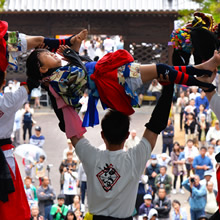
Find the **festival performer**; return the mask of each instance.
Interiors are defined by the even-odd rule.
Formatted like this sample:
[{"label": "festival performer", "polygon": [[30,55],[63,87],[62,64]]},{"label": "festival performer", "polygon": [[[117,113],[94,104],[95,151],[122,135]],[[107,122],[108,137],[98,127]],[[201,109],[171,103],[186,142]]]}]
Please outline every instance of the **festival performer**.
[{"label": "festival performer", "polygon": [[[31,81],[32,80],[27,79],[27,83],[22,83],[20,88],[16,92],[12,93],[8,93],[0,97],[0,207],[1,219],[7,220],[16,219],[21,220],[25,220],[30,219],[30,210],[24,190],[23,184],[17,164],[15,159],[13,155],[13,146],[11,143],[10,137],[12,132],[15,114],[17,110],[21,108],[27,99],[28,95],[35,86]],[[5,37],[7,35],[8,23],[0,20],[0,89],[5,85],[6,69],[9,61],[5,57],[7,52],[12,53],[11,51],[7,51],[7,47],[8,47],[10,43],[7,44]],[[20,50],[14,51],[14,55],[17,56],[36,45],[38,45],[34,39],[34,37],[27,37],[21,38],[16,42],[19,43]],[[79,34],[73,37],[74,41],[73,48],[74,46],[76,50],[81,44],[81,40],[87,34],[84,32]],[[50,48],[55,50],[57,45],[51,43]],[[53,39],[48,39],[48,42],[56,42],[58,41]],[[14,44],[14,46],[18,46],[18,44]]]},{"label": "festival performer", "polygon": [[[152,114],[150,121],[145,125],[146,127],[143,137],[137,146],[125,152],[122,150],[125,142],[129,135],[129,128],[130,120],[129,116],[118,111],[112,110],[108,111],[101,123],[102,130],[101,134],[106,146],[107,150],[101,151],[91,145],[88,140],[81,136],[79,137],[75,136],[71,137],[72,143],[76,150],[78,156],[82,162],[87,175],[88,187],[88,208],[90,213],[86,214],[85,219],[102,220],[117,219],[132,220],[132,215],[135,205],[135,201],[138,185],[138,181],[144,169],[154,147],[159,133],[166,127],[171,105],[174,88],[173,84],[164,86],[161,96]],[[69,122],[64,117],[65,125]],[[76,125],[72,124],[73,130]]]},{"label": "festival performer", "polygon": [[195,64],[199,64],[211,58],[215,50],[219,49],[219,39],[218,41],[219,35],[218,26],[214,26],[214,23],[212,15],[200,12],[194,12],[194,18],[192,22],[188,22],[185,26],[177,29],[172,32],[171,37],[171,42],[174,49],[173,53],[172,58],[173,65],[188,65],[191,54],[193,54]]},{"label": "festival performer", "polygon": [[[99,123],[98,118],[98,114],[96,108],[97,101],[99,97],[103,105],[121,112],[127,115],[131,115],[134,111],[132,106],[138,106],[138,97],[134,91],[144,83],[160,76],[165,79],[168,77],[170,82],[191,85],[202,85],[209,90],[213,88],[213,85],[198,81],[193,75],[202,75],[206,74],[211,75],[218,64],[219,60],[219,56],[217,53],[206,63],[197,66],[177,67],[173,67],[163,64],[159,64],[141,65],[133,62],[133,57],[125,50],[119,50],[113,53],[109,53],[96,63],[89,60],[85,65],[81,62],[77,53],[66,46],[60,46],[58,53],[71,63],[63,67],[61,65],[61,60],[54,54],[44,49],[38,49],[32,52],[27,61],[27,76],[39,85],[39,81],[48,83],[50,90],[59,102],[58,107],[64,111],[68,111],[68,113],[63,113],[64,117],[69,118],[70,124],[75,122],[76,129],[68,129],[66,132],[68,138],[74,135],[81,136],[86,130],[81,127],[81,123],[76,112],[70,110],[67,106],[73,106],[76,110],[80,108],[79,100],[83,94],[83,91],[88,87],[90,91],[88,109],[84,117],[83,126],[93,126]],[[73,119],[72,123],[70,118]]]},{"label": "festival performer", "polygon": [[[33,88],[31,84],[26,85],[22,85],[18,90],[13,93],[11,92],[7,93],[0,97],[0,161],[0,208],[1,218],[5,220],[9,220],[13,219],[24,220],[30,219],[30,210],[24,190],[23,184],[17,163],[13,155],[13,147],[10,137],[13,130],[13,126],[15,114],[23,105],[27,101],[28,95]],[[0,89],[5,85],[5,72],[0,71]]]}]

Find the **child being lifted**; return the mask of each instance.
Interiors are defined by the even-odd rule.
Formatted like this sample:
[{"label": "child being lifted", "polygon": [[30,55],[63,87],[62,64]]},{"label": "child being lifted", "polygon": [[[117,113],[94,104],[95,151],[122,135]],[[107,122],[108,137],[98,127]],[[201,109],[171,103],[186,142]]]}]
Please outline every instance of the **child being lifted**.
[{"label": "child being lifted", "polygon": [[68,65],[62,67],[61,60],[54,54],[45,49],[38,49],[32,52],[27,61],[27,72],[28,78],[32,79],[34,83],[42,82],[48,86],[53,95],[58,100],[58,107],[65,111],[64,117],[71,123],[75,123],[77,129],[66,129],[67,137],[75,136],[80,136],[86,131],[81,125],[78,115],[66,106],[72,106],[77,111],[80,107],[79,100],[83,94],[84,90],[88,88],[90,92],[89,99],[88,108],[84,118],[83,127],[99,124],[98,115],[96,108],[97,101],[99,96],[104,107],[108,107],[114,109],[127,115],[131,115],[134,111],[132,106],[138,106],[138,98],[135,92],[136,89],[148,81],[156,78],[167,79],[172,83],[203,86],[209,91],[215,88],[212,84],[201,82],[194,77],[194,75],[200,76],[205,75],[211,76],[212,73],[220,63],[220,56],[217,51],[210,60],[202,64],[194,66],[178,66],[172,67],[165,64],[156,64],[142,65],[135,63],[133,57],[125,50],[119,50],[113,53],[109,53],[97,62],[93,62],[87,58],[84,66],[78,54],[67,46],[60,46],[58,52],[64,59],[69,61]]}]

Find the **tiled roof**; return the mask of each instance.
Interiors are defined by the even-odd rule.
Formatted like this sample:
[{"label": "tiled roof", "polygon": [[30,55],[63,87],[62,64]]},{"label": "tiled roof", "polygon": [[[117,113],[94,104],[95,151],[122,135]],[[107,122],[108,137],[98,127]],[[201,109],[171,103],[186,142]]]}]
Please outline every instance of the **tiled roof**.
[{"label": "tiled roof", "polygon": [[34,11],[39,12],[56,12],[56,11],[60,12],[64,11],[87,12],[163,12],[176,11],[184,9],[191,9],[196,10],[200,8],[198,3],[196,3],[190,0],[6,0],[5,3],[4,10],[8,12],[30,12]]}]

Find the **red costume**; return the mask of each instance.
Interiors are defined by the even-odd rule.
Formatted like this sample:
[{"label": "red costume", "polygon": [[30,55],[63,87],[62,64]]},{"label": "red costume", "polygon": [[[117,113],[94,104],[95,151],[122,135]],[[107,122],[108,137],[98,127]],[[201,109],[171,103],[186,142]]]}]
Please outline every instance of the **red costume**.
[{"label": "red costume", "polygon": [[[30,208],[27,199],[24,189],[24,186],[16,160],[15,161],[15,176],[9,165],[9,167],[13,182],[15,190],[15,192],[8,194],[8,200],[9,201],[5,202],[0,201],[0,219],[5,220],[10,220],[14,219],[19,220],[30,220],[31,215],[30,214]],[[8,144],[0,147],[3,151],[8,150],[14,148],[14,146],[10,144]]]},{"label": "red costume", "polygon": [[[3,96],[0,97],[0,147],[4,154],[3,155],[1,151],[0,172],[1,179],[0,188],[1,192],[0,209],[0,219],[5,220],[10,220],[14,219],[19,220],[29,220],[31,216],[30,209],[24,189],[24,185],[21,178],[19,169],[16,161],[13,156],[13,152],[12,150],[15,146],[11,145],[10,136],[13,130],[14,117],[17,110],[19,110],[27,99],[28,95],[26,90],[22,85],[16,92],[12,93],[7,93]],[[8,62],[6,56],[6,42],[4,38],[8,28],[8,24],[4,21],[0,21],[0,67],[1,73],[5,71],[8,65]],[[4,180],[4,175],[7,173],[8,174]],[[10,186],[5,184],[10,183]]]},{"label": "red costume", "polygon": [[0,21],[0,70],[4,72],[6,69],[8,65],[8,63],[6,55],[6,42],[4,38],[5,35],[7,31],[8,27],[8,23],[4,21]]},{"label": "red costume", "polygon": [[118,50],[117,52],[111,53],[106,54],[103,58],[96,63],[94,73],[89,77],[95,82],[101,101],[106,104],[109,108],[114,109],[127,115],[130,115],[134,113],[134,111],[131,105],[131,99],[125,92],[125,90],[123,86],[118,83],[118,68],[126,64],[134,61],[134,60],[130,53],[129,53],[125,50]]}]

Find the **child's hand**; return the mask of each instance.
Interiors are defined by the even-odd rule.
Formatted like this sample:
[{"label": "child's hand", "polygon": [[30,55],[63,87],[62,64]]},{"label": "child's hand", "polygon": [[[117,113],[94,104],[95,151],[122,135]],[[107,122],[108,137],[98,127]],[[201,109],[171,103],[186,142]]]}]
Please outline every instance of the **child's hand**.
[{"label": "child's hand", "polygon": [[64,50],[70,48],[68,45],[60,45],[58,51],[57,49],[57,53],[61,56],[63,56],[63,54]]},{"label": "child's hand", "polygon": [[69,62],[69,60],[65,58],[63,54],[64,50],[70,48],[68,45],[60,45],[58,51],[57,49],[57,53],[61,56],[62,56],[62,60]]}]

